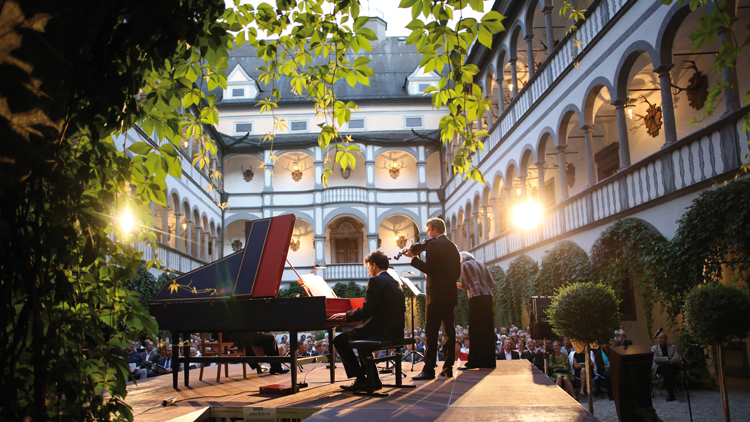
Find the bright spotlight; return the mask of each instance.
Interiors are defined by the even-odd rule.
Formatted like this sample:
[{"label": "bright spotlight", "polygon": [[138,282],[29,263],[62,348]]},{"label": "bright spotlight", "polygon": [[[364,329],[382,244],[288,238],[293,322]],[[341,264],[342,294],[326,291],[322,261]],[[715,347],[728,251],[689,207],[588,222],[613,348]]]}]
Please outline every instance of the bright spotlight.
[{"label": "bright spotlight", "polygon": [[123,230],[127,233],[129,233],[132,229],[134,227],[135,223],[133,216],[127,207],[126,209],[120,218],[120,223],[122,227]]},{"label": "bright spotlight", "polygon": [[534,227],[541,223],[542,217],[542,209],[540,205],[533,201],[527,201],[518,205],[517,205],[513,211],[513,221],[514,225],[526,229]]}]

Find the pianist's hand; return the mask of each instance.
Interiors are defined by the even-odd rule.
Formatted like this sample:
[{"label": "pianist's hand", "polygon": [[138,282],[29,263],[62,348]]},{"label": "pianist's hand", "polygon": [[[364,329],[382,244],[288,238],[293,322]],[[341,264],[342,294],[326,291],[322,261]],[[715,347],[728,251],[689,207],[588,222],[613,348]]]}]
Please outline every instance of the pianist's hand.
[{"label": "pianist's hand", "polygon": [[329,320],[334,321],[346,321],[346,313],[336,313],[329,317]]},{"label": "pianist's hand", "polygon": [[402,250],[403,257],[404,256],[411,258],[414,256],[412,252],[407,248],[406,248]]}]

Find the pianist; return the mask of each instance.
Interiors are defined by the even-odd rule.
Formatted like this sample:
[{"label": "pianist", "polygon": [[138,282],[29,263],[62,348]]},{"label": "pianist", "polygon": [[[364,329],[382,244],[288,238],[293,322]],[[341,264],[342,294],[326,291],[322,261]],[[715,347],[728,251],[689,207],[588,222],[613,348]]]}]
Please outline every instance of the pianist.
[{"label": "pianist", "polygon": [[[363,321],[360,325],[348,332],[342,333],[333,340],[335,349],[340,356],[348,378],[357,378],[353,384],[341,387],[347,391],[366,390],[366,371],[355,355],[348,342],[355,340],[402,341],[405,317],[405,308],[404,295],[399,283],[386,272],[389,266],[388,257],[381,251],[374,251],[367,256],[364,261],[371,277],[368,282],[363,307],[351,310],[345,313],[334,314],[330,320],[351,322],[358,321]],[[379,379],[374,382],[376,390],[382,388],[382,384]]]}]

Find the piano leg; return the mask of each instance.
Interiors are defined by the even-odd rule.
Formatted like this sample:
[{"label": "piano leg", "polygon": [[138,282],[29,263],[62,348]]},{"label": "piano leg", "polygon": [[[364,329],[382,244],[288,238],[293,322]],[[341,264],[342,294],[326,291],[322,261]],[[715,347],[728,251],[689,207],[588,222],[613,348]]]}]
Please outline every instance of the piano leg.
[{"label": "piano leg", "polygon": [[190,340],[189,342],[190,337],[189,333],[183,333],[184,342],[183,349],[184,369],[183,367],[184,375],[184,383],[186,387],[189,386],[189,369],[190,347]]},{"label": "piano leg", "polygon": [[291,370],[291,382],[292,394],[296,394],[298,392],[297,377],[297,352],[298,344],[297,331],[290,331],[290,342]]},{"label": "piano leg", "polygon": [[328,330],[329,355],[330,379],[331,384],[335,383],[335,349],[333,341],[335,334],[336,327],[333,327]]},{"label": "piano leg", "polygon": [[[178,388],[178,379],[179,375],[178,373],[179,363],[178,359],[179,353],[179,344],[176,339],[173,338],[172,341],[173,342],[172,347],[172,358],[171,362],[173,378],[173,387],[176,391]],[[173,335],[177,335],[175,332]]]}]

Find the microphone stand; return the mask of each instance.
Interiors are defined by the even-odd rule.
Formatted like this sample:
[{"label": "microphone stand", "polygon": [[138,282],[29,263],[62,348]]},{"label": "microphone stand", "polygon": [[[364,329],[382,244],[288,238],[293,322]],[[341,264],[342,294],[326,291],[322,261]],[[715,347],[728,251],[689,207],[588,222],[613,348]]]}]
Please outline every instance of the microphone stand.
[{"label": "microphone stand", "polygon": [[690,422],[693,422],[693,419],[691,403],[689,391],[689,381],[687,375],[686,364],[689,364],[689,361],[683,357],[681,357],[682,366],[683,372],[683,381],[684,381],[687,398],[688,406],[689,410]]}]

